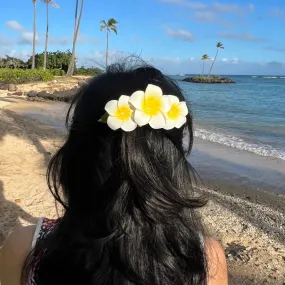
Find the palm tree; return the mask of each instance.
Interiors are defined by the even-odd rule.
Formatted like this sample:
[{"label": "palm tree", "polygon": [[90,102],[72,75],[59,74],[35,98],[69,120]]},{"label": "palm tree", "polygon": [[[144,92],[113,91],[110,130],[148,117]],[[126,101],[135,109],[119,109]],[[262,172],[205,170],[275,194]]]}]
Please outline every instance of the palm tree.
[{"label": "palm tree", "polygon": [[106,57],[106,70],[108,66],[108,61],[109,43],[109,32],[113,31],[117,36],[117,26],[115,26],[119,23],[113,18],[110,18],[106,24],[106,21],[104,20],[101,21],[100,31],[104,31],[102,30],[106,29],[107,35],[107,40]]},{"label": "palm tree", "polygon": [[213,67],[219,52],[219,49],[224,49],[223,44],[220,42],[219,41],[216,45],[217,49],[215,57],[212,63],[211,67],[209,71],[208,76],[209,77],[211,73]]},{"label": "palm tree", "polygon": [[47,54],[48,40],[49,24],[49,4],[56,8],[60,8],[58,7],[60,6],[51,0],[42,0],[42,2],[46,4],[46,38],[45,45],[44,60],[44,64],[43,69],[46,70],[47,60]]},{"label": "palm tree", "polygon": [[33,49],[32,64],[32,69],[35,69],[35,55],[36,39],[36,1],[38,0],[32,0],[34,7],[34,16],[33,31]]},{"label": "palm tree", "polygon": [[72,76],[74,72],[75,60],[75,51],[78,34],[82,16],[84,4],[84,0],[81,0],[81,7],[79,17],[78,19],[78,5],[79,0],[76,0],[75,17],[74,34],[73,43],[72,54],[68,68],[67,74],[65,75],[70,76]]},{"label": "palm tree", "polygon": [[203,61],[202,76],[204,76],[204,66],[205,60],[209,60],[211,58],[206,54],[202,55],[201,61],[202,60]]}]

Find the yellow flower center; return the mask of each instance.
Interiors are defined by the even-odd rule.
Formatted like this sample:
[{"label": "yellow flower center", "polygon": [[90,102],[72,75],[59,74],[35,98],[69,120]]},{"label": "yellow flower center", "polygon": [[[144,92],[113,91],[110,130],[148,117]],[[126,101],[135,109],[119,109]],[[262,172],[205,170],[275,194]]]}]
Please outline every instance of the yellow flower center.
[{"label": "yellow flower center", "polygon": [[148,115],[154,115],[158,114],[158,113],[161,109],[162,105],[161,98],[160,98],[156,96],[149,96],[145,98],[144,99],[142,109],[143,112]]},{"label": "yellow flower center", "polygon": [[130,106],[120,106],[117,110],[115,115],[118,119],[122,120],[126,120],[130,119],[130,118],[132,114],[132,110],[128,107]]},{"label": "yellow flower center", "polygon": [[177,119],[180,114],[180,109],[178,105],[179,104],[172,104],[171,108],[167,113],[168,118],[173,120]]}]

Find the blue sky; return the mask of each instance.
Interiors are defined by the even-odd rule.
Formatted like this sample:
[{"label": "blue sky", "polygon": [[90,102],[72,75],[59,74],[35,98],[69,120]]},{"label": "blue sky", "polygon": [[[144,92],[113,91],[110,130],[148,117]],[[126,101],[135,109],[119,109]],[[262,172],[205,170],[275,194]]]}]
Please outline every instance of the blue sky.
[{"label": "blue sky", "polygon": [[[224,74],[285,74],[285,4],[284,0],[254,0],[250,1],[240,0],[227,1],[203,0],[197,2],[185,0],[112,0],[106,2],[102,0],[85,0],[85,4],[77,49],[78,64],[93,65],[97,62],[104,63],[104,57],[106,41],[106,34],[99,30],[101,20],[113,17],[118,20],[118,35],[112,34],[110,40],[111,60],[134,53],[168,73],[199,73],[201,69],[201,55],[206,53],[213,57],[216,51],[215,46],[216,42],[221,41],[225,47],[220,53],[213,73]],[[27,59],[32,52],[33,1],[19,1],[7,1],[1,5],[0,36],[0,56],[9,55]],[[72,33],[74,25],[74,14],[75,0],[56,0],[60,6],[59,10],[50,6],[50,40],[49,51],[72,49]],[[45,6],[38,0],[37,8],[37,52],[42,52],[44,48],[45,28]],[[208,60],[206,68],[211,64]]]}]

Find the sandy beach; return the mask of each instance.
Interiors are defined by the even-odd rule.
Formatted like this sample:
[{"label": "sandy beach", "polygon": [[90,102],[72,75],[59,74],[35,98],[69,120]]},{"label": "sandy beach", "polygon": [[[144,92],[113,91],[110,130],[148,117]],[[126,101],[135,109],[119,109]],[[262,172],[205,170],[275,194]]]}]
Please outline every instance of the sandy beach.
[{"label": "sandy beach", "polygon": [[[285,181],[285,161],[273,160],[269,162],[253,154],[243,155],[236,150],[197,139],[194,145],[194,150],[189,159],[201,176],[203,183],[197,185],[198,191],[206,194],[209,198],[208,205],[201,210],[202,217],[209,233],[221,242],[227,254],[231,284],[264,284],[281,285],[285,284],[285,193],[284,189]],[[54,201],[48,191],[45,179],[46,166],[51,156],[62,143],[65,134],[64,127],[64,118],[68,105],[64,103],[26,101],[24,97],[19,98],[3,95],[0,99],[0,244],[2,244],[7,234],[17,226],[34,224],[41,215],[51,218],[59,216],[61,209],[56,209]]]}]

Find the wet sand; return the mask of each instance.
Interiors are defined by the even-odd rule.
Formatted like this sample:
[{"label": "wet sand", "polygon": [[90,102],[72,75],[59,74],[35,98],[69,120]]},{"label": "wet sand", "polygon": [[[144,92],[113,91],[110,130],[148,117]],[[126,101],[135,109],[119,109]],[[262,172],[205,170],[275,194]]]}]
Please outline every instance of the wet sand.
[{"label": "wet sand", "polygon": [[[256,155],[221,146],[201,140],[195,139],[195,145],[190,160],[203,179],[203,185],[199,184],[198,191],[206,194],[209,199],[209,204],[200,211],[209,233],[221,241],[227,253],[231,284],[268,284],[281,285],[285,280],[285,238],[284,195],[284,162],[256,156]],[[51,156],[61,144],[65,135],[64,120],[68,105],[64,103],[44,102],[30,102],[23,99],[6,98],[0,98],[0,236],[0,243],[15,226],[34,223],[39,216],[56,217],[57,213],[52,197],[48,193],[45,181],[45,172],[46,166]]]},{"label": "wet sand", "polygon": [[226,194],[263,204],[279,210],[285,212],[285,161],[280,159],[269,157],[261,156],[245,151],[243,151],[215,143],[195,138],[194,148],[189,160],[201,177],[201,185]]}]

